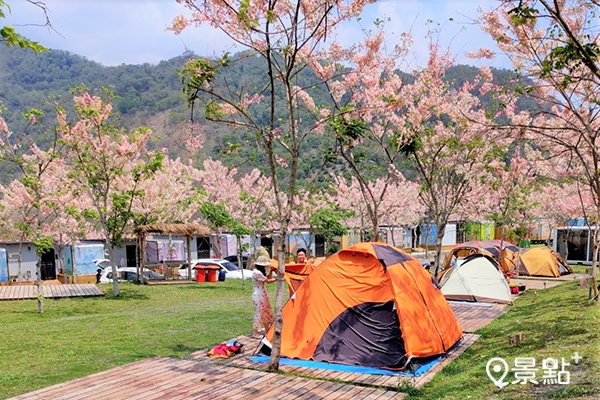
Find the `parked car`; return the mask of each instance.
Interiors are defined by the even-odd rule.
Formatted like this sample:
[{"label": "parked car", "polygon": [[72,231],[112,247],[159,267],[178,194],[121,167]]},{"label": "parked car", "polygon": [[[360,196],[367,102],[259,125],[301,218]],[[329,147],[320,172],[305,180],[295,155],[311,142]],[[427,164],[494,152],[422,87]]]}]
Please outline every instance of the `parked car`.
[{"label": "parked car", "polygon": [[105,268],[109,267],[110,260],[108,259],[95,259],[93,260],[92,260],[97,267],[102,270],[107,269]]},{"label": "parked car", "polygon": [[[126,281],[133,282],[137,281],[137,268],[131,267],[120,267],[116,269],[119,276],[119,281]],[[143,273],[144,279],[149,280],[164,280],[164,276],[153,271],[148,269],[144,269]],[[100,283],[108,283],[112,282],[113,278],[113,273],[112,268],[105,268],[102,272],[100,279]]]},{"label": "parked car", "polygon": [[[237,266],[238,264],[238,256],[236,255],[231,255],[223,258],[223,259],[231,262]],[[247,267],[248,255],[242,255],[242,266],[245,270]]]},{"label": "parked car", "polygon": [[[219,267],[219,270],[224,270],[226,274],[226,279],[242,279],[242,270],[239,269],[237,265],[229,261],[222,259],[196,259],[191,261],[192,269],[192,278],[195,279],[196,277],[196,269],[193,267],[200,266],[215,266]],[[178,270],[179,275],[183,278],[188,278],[188,268],[187,263],[184,264],[182,264]],[[251,275],[250,271],[243,271],[244,279],[251,279]]]}]

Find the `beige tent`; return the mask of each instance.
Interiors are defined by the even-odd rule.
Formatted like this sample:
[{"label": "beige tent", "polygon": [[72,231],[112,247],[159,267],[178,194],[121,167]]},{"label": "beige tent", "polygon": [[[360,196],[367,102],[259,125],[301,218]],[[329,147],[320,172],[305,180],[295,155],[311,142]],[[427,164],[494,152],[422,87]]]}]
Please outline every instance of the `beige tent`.
[{"label": "beige tent", "polygon": [[440,278],[439,285],[444,296],[449,300],[494,303],[507,304],[512,303],[510,289],[504,276],[499,267],[497,262],[489,256],[480,254],[474,254],[464,259],[458,260],[456,266],[446,270]]},{"label": "beige tent", "polygon": [[470,241],[456,245],[452,250],[448,252],[442,265],[444,269],[450,268],[453,262],[469,256],[473,254],[481,254],[492,257],[494,260],[499,261],[501,270],[504,275],[508,275],[509,271],[515,268],[518,255],[518,247],[509,242],[495,239],[484,241]]},{"label": "beige tent", "polygon": [[573,272],[567,262],[558,253],[547,247],[543,246],[544,247],[535,247],[530,249],[525,253],[521,255],[521,263],[519,263],[519,275],[525,275],[535,276],[556,277],[572,273]]}]

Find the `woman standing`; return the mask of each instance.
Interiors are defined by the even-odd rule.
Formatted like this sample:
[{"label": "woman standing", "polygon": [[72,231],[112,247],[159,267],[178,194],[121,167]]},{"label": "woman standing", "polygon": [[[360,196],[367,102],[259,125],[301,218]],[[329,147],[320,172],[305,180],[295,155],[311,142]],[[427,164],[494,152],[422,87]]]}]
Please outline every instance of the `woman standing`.
[{"label": "woman standing", "polygon": [[254,264],[254,268],[252,272],[253,289],[252,298],[254,304],[253,337],[260,338],[259,334],[259,330],[262,324],[267,329],[269,325],[273,322],[273,315],[267,292],[265,288],[265,283],[271,283],[277,280],[274,278],[267,278],[267,273],[266,268],[270,266],[270,261],[267,256],[262,255],[257,258]]}]

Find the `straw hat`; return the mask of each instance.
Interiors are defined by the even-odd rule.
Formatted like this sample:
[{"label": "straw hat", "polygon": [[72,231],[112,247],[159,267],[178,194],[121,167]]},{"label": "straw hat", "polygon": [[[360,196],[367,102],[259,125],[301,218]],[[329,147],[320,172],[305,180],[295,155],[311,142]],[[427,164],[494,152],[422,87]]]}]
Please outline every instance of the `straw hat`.
[{"label": "straw hat", "polygon": [[254,264],[256,265],[263,266],[270,266],[271,263],[267,256],[262,255],[258,257]]}]

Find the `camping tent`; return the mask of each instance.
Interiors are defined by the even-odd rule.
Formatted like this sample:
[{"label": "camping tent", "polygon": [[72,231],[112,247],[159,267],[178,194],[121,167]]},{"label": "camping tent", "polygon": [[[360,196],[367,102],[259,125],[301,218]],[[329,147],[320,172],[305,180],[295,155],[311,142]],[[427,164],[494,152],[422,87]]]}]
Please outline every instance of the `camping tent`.
[{"label": "camping tent", "polygon": [[[283,308],[283,325],[281,341],[281,357],[392,369],[404,369],[413,358],[427,357],[444,354],[462,337],[462,331],[449,305],[427,271],[414,258],[394,247],[384,243],[359,243],[340,251],[323,262],[309,275]],[[273,325],[263,339],[263,352],[269,353],[273,336]]]},{"label": "camping tent", "polygon": [[440,280],[441,291],[448,300],[484,302],[507,304],[512,303],[510,289],[504,276],[500,271],[497,262],[488,256],[480,254],[474,254],[463,260],[459,260],[455,266],[445,271]]},{"label": "camping tent", "polygon": [[[450,268],[453,260],[465,258],[473,254],[481,254],[489,256],[496,260],[500,260],[500,265],[502,272],[506,275],[511,269],[515,268],[518,255],[518,247],[509,242],[505,241],[501,242],[498,238],[493,240],[481,241],[471,241],[459,244],[449,251],[444,259],[443,268],[446,269]],[[501,253],[503,257],[499,257]],[[502,253],[500,249],[502,246]]]},{"label": "camping tent", "polygon": [[573,272],[568,264],[558,253],[547,247],[543,246],[544,247],[535,247],[528,250],[528,251],[521,255],[521,263],[519,263],[519,274],[522,275],[557,277],[568,274]]},{"label": "camping tent", "polygon": [[285,264],[285,274],[284,278],[288,285],[290,296],[294,295],[293,294],[314,269],[314,268],[312,263],[300,264],[295,263],[293,264]]}]

